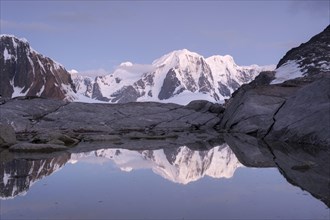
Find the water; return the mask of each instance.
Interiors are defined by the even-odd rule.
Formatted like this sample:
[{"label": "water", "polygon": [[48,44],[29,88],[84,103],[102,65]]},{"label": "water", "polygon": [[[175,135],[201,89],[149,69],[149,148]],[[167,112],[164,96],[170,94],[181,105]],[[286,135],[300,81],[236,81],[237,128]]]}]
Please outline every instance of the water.
[{"label": "water", "polygon": [[[314,170],[304,171],[308,184],[302,186],[309,189],[313,194],[289,183],[288,180],[296,185],[301,176],[292,176],[289,171],[283,176],[277,168],[264,164],[263,168],[247,167],[240,162],[230,147],[226,143],[210,149],[201,150],[191,149],[185,146],[168,149],[149,150],[101,149],[95,151],[79,153],[60,153],[46,156],[42,159],[32,158],[28,159],[26,155],[17,156],[2,163],[0,172],[2,176],[1,189],[1,219],[330,219],[329,209],[316,190],[325,186],[319,186],[308,176]],[[329,177],[325,176],[325,182],[329,183]]]}]

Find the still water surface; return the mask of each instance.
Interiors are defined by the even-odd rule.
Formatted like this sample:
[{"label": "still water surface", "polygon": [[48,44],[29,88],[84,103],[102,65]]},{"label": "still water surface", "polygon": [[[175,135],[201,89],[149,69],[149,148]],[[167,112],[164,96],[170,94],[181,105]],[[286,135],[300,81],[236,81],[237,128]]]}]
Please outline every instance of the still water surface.
[{"label": "still water surface", "polygon": [[103,149],[84,153],[60,154],[50,158],[37,160],[16,159],[8,163],[2,163],[1,201],[1,219],[329,219],[330,215],[328,207],[321,201],[313,197],[310,193],[290,184],[282,175],[277,168],[249,168],[242,165],[226,143],[211,149],[200,151],[184,147],[173,149],[145,150],[136,151],[121,149]]}]

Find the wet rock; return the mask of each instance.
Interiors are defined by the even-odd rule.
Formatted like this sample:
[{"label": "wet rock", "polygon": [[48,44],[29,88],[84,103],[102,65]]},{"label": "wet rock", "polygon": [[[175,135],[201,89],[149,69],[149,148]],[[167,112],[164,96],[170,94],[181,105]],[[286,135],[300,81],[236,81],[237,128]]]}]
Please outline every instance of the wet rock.
[{"label": "wet rock", "polygon": [[117,141],[121,139],[122,138],[118,135],[111,135],[101,134],[97,134],[91,135],[93,134],[88,134],[84,136],[83,141]]},{"label": "wet rock", "polygon": [[45,152],[45,153],[57,151],[67,150],[67,147],[63,146],[64,145],[50,144],[43,144],[25,143],[17,143],[19,144],[12,145],[9,149],[9,151],[16,152]]},{"label": "wet rock", "polygon": [[[213,133],[209,136],[215,139],[216,135],[213,128],[220,120],[218,112],[221,107],[208,102],[196,105],[201,106],[197,108],[186,107],[175,104],[151,103],[153,102],[143,103],[109,104],[67,103],[60,101],[35,98],[33,99],[17,99],[11,100],[0,106],[2,112],[4,116],[0,120],[7,121],[13,124],[21,142],[25,143],[38,144],[32,146],[36,149],[44,150],[42,146],[52,145],[65,147],[81,145],[81,141],[86,142],[99,141],[108,142],[109,147],[120,144],[126,145],[130,147],[134,146],[133,141],[140,140],[139,144],[143,145],[145,140],[164,141],[174,143],[173,139],[183,135],[185,137],[185,133],[191,132],[190,140],[200,140],[200,138],[194,137],[198,132]],[[84,142],[84,146],[92,146]],[[165,145],[160,143],[161,146]]]},{"label": "wet rock", "polygon": [[32,143],[55,144],[63,145],[68,146],[72,146],[76,145],[79,141],[79,140],[68,136],[59,132],[52,132],[48,133],[44,133],[38,134],[33,138]]},{"label": "wet rock", "polygon": [[1,124],[0,122],[0,147],[3,147],[10,146],[16,143],[16,137],[14,129],[9,125],[7,124]]}]

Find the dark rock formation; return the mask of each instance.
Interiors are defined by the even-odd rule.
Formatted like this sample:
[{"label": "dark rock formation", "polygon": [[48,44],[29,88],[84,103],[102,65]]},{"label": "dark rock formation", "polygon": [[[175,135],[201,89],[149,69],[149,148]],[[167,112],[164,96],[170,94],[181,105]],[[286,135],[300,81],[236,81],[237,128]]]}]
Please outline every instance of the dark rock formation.
[{"label": "dark rock formation", "polygon": [[277,68],[278,68],[290,60],[298,61],[299,67],[309,76],[319,76],[321,72],[326,71],[330,71],[329,62],[330,64],[330,54],[329,52],[330,48],[329,44],[330,40],[330,24],[324,31],[318,34],[313,37],[306,43],[301,44],[299,47],[294,48],[287,52],[285,56],[278,62]]},{"label": "dark rock formation", "polygon": [[5,35],[1,35],[0,40],[0,66],[1,64],[0,75],[1,79],[0,84],[0,95],[5,98],[8,97],[10,98],[14,96],[34,96],[71,101],[75,92],[75,88],[69,73],[65,69],[64,67],[49,58],[38,53],[32,49],[27,41],[11,36]]},{"label": "dark rock formation", "polygon": [[219,136],[213,128],[220,120],[219,115],[223,110],[222,106],[204,101],[197,101],[186,107],[174,104],[150,103],[105,104],[71,103],[67,103],[63,101],[36,98],[30,99],[20,99],[10,99],[0,106],[1,114],[0,123],[8,123],[12,125],[15,130],[19,142],[28,143],[23,145],[19,143],[8,150],[15,151],[51,151],[59,149],[64,150],[76,145],[82,148],[91,141],[106,141],[108,147],[119,145],[127,145],[127,148],[133,147],[137,148],[153,141],[158,143],[153,145],[159,147],[173,143],[182,143],[202,141],[206,142]]},{"label": "dark rock formation", "polygon": [[10,146],[16,143],[16,137],[14,129],[9,125],[8,124],[4,124],[0,123],[0,147],[9,146]]},{"label": "dark rock formation", "polygon": [[[276,72],[263,72],[253,81],[247,85],[244,85],[234,93],[232,97],[226,104],[226,108],[220,126],[223,130],[248,134],[270,141],[275,141],[280,140],[285,142],[311,144],[322,146],[330,146],[330,57],[330,27],[327,27],[323,32],[315,36],[311,40],[297,48],[293,49],[287,53],[277,66],[279,67],[294,59],[300,65],[301,71],[307,71],[303,77],[289,80],[279,84],[269,84],[276,76]],[[325,60],[319,68],[315,69],[317,66],[313,57],[317,57],[317,60]],[[313,65],[312,69],[308,68]]]},{"label": "dark rock formation", "polygon": [[168,99],[174,95],[175,94],[174,92],[177,87],[181,85],[180,81],[178,79],[174,70],[175,69],[170,69],[167,74],[164,80],[163,84],[159,93],[158,98],[161,100]]}]

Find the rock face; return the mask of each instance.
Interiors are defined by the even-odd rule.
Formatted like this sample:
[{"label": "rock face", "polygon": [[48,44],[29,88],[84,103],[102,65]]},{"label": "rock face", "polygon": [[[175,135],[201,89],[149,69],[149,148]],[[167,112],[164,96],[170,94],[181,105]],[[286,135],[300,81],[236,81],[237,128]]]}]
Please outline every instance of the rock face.
[{"label": "rock face", "polygon": [[[218,138],[218,133],[212,128],[218,124],[220,120],[219,116],[223,110],[220,105],[211,103],[204,101],[196,101],[186,107],[174,104],[151,103],[136,103],[118,104],[114,105],[110,104],[69,103],[55,100],[37,98],[21,99],[12,99],[0,105],[1,114],[0,123],[7,124],[11,124],[15,130],[18,141],[23,142],[28,144],[23,144],[19,143],[10,147],[9,151],[50,151],[70,149],[73,146],[77,145],[82,148],[87,147],[91,141],[108,141],[106,144],[109,146],[109,140],[113,146],[137,149],[154,142],[153,145],[158,147],[180,143],[184,144],[198,142],[200,141],[205,142]],[[102,149],[102,143],[98,145]]]},{"label": "rock face", "polygon": [[1,79],[0,86],[0,95],[5,98],[9,98],[19,96],[33,96],[72,101],[75,97],[75,88],[69,73],[65,69],[64,67],[49,58],[44,56],[33,50],[25,39],[19,39],[13,36],[7,35],[0,35],[0,66],[1,64],[0,75]]},{"label": "rock face", "polygon": [[171,52],[156,60],[148,68],[142,69],[137,65],[124,63],[117,68],[112,74],[96,77],[92,84],[93,89],[92,95],[89,94],[90,88],[86,83],[86,79],[80,79],[75,81],[77,88],[86,88],[86,90],[79,90],[80,94],[86,95],[95,99],[115,103],[123,103],[139,101],[165,101],[184,105],[195,99],[203,99],[214,102],[223,102],[225,98],[229,98],[232,92],[239,88],[242,84],[247,83],[254,79],[261,71],[275,68],[272,66],[261,67],[256,65],[246,66],[240,66],[236,65],[232,57],[228,55],[224,56],[214,56],[206,58],[196,53],[184,49]]},{"label": "rock face", "polygon": [[5,146],[10,146],[16,143],[16,135],[14,130],[10,125],[6,124],[4,124],[0,123],[0,147]]},{"label": "rock face", "polygon": [[227,104],[220,126],[223,129],[229,131],[250,134],[269,141],[283,141],[287,142],[311,144],[323,146],[330,146],[330,49],[330,25],[321,33],[312,38],[311,40],[288,52],[280,62],[277,69],[273,72],[263,72],[253,81],[250,84],[242,86],[239,90],[235,92]]}]

